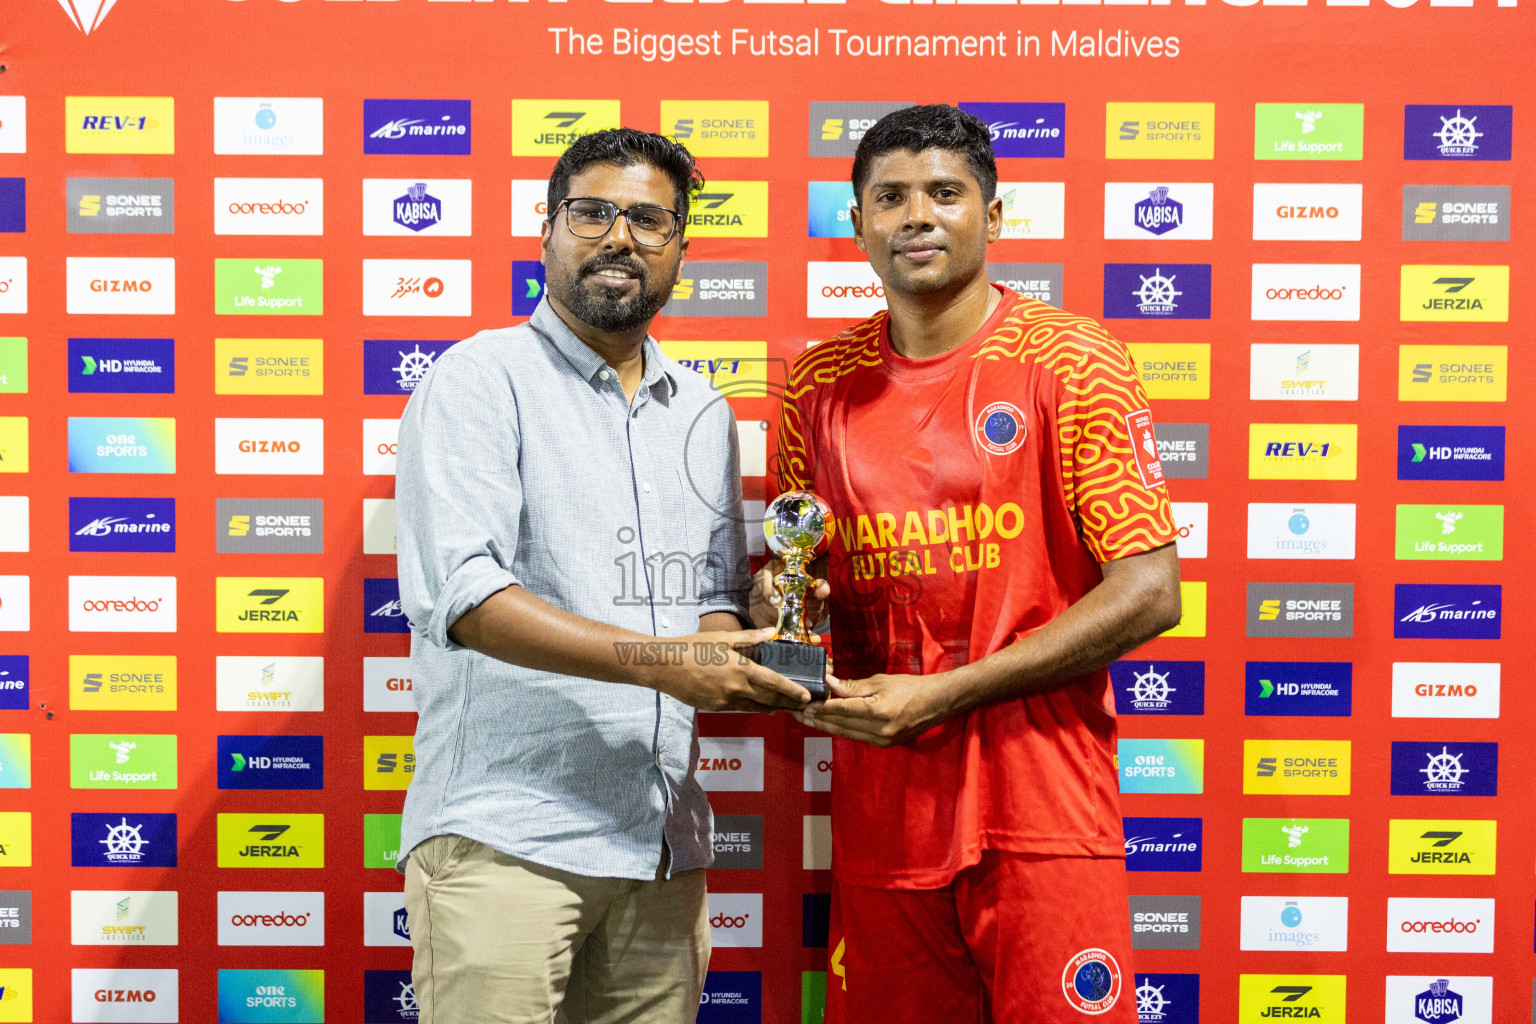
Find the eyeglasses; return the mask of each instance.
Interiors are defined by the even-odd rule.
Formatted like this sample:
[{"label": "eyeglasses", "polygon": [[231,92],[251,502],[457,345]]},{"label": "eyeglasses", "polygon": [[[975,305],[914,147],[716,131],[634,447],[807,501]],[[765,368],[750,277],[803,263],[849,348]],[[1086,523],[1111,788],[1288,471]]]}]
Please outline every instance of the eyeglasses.
[{"label": "eyeglasses", "polygon": [[566,198],[556,210],[556,216],[561,206],[565,209],[568,228],[574,236],[589,239],[605,238],[621,213],[627,221],[629,234],[636,243],[653,247],[665,245],[677,231],[679,214],[671,209],[650,205],[638,205],[624,209],[609,201],[595,198]]}]

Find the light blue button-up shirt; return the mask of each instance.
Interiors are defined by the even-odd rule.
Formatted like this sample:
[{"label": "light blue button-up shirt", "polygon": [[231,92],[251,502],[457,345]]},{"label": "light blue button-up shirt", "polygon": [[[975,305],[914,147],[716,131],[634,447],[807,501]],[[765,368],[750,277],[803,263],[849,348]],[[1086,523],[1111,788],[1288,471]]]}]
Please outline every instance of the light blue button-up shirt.
[{"label": "light blue button-up shirt", "polygon": [[649,688],[570,677],[508,664],[453,643],[447,633],[457,618],[503,588],[517,584],[565,611],[663,639],[695,633],[702,614],[728,610],[747,620],[748,570],[734,413],[704,378],[666,358],[652,338],[644,340],[644,377],[631,406],[613,370],[542,301],[527,324],[477,334],[447,350],[418,385],[400,423],[396,487],[398,567],[403,607],[412,625],[411,666],[418,715],[415,774],[404,803],[400,871],[411,848],[436,834],[458,834],[541,865],[589,876],[653,879],[667,844],[672,872],[711,864],[711,808],[694,774],[698,753],[694,709]]}]

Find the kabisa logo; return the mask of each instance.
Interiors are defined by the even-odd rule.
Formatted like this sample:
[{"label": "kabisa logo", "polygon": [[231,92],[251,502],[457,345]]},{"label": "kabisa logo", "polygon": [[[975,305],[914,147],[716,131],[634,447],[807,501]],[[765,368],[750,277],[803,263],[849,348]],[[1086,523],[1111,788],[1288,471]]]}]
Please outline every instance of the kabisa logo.
[{"label": "kabisa logo", "polygon": [[1506,186],[1403,185],[1402,194],[1402,240],[1507,241],[1509,237],[1511,190]]},{"label": "kabisa logo", "polygon": [[65,96],[66,139],[66,152],[72,154],[152,154],[169,155],[175,153],[174,100],[170,97],[92,96]]},{"label": "kabisa logo", "polygon": [[1428,988],[1415,996],[1413,1008],[1416,1019],[1423,1021],[1427,1024],[1443,1024],[1447,1022],[1458,1021],[1463,1018],[1463,999],[1460,994],[1450,989],[1450,983],[1448,979],[1441,978],[1431,982]]},{"label": "kabisa logo", "polygon": [[1505,265],[1402,265],[1400,272],[1400,321],[1505,322],[1509,317],[1509,267]]},{"label": "kabisa logo", "polygon": [[456,342],[445,340],[364,340],[364,394],[407,395],[412,393],[439,357]]},{"label": "kabisa logo", "polygon": [[398,578],[365,578],[364,583],[364,631],[368,633],[411,633],[410,625],[402,606]]},{"label": "kabisa logo", "polygon": [[392,218],[396,224],[416,232],[435,226],[442,221],[442,204],[440,200],[429,194],[426,182],[417,182],[408,187],[405,195],[397,197],[393,200]]},{"label": "kabisa logo", "polygon": [[1349,819],[1245,818],[1242,825],[1242,868],[1243,872],[1282,873],[1347,873],[1349,869]]},{"label": "kabisa logo", "polygon": [[1505,477],[1505,427],[1499,426],[1399,425],[1397,438],[1397,475],[1399,480],[1475,480],[1502,481]]},{"label": "kabisa logo", "polygon": [[743,157],[767,157],[769,153],[769,101],[676,101],[662,100],[660,104],[660,122],[663,132],[684,143],[695,156]]},{"label": "kabisa logo", "polygon": [[1351,780],[1351,741],[1321,740],[1244,740],[1243,792],[1247,794],[1288,794],[1349,795]]},{"label": "kabisa logo", "polygon": [[214,97],[214,153],[220,155],[323,155],[323,98],[263,97]]},{"label": "kabisa logo", "polygon": [[175,813],[126,814],[119,813],[75,813],[71,815],[71,831],[72,865],[76,867],[175,867],[177,863],[177,822]]},{"label": "kabisa logo", "polygon": [[217,818],[219,867],[254,867],[303,868],[324,866],[324,839],[323,814],[242,814],[220,813]]},{"label": "kabisa logo", "polygon": [[70,551],[75,552],[122,552],[131,551],[169,553],[176,551],[175,498],[112,498],[70,497],[69,502]]},{"label": "kabisa logo", "polygon": [[1389,823],[1389,874],[1441,874],[1494,875],[1496,864],[1497,822],[1492,820],[1458,820],[1392,819]]},{"label": "kabisa logo", "polygon": [[1245,670],[1245,713],[1250,716],[1324,716],[1349,717],[1352,710],[1352,662],[1247,662]]},{"label": "kabisa logo", "polygon": [[1199,872],[1202,866],[1202,818],[1151,818],[1129,817],[1123,819],[1126,871],[1166,871]]},{"label": "kabisa logo", "polygon": [[812,101],[809,105],[809,156],[818,156],[849,158],[853,157],[858,143],[880,118],[887,114],[910,105],[906,103],[882,102],[838,102]]},{"label": "kabisa logo", "polygon": [[218,973],[218,1020],[232,1024],[259,1024],[324,1020],[325,974],[324,970],[241,970],[221,969]]},{"label": "kabisa logo", "polygon": [[87,35],[100,26],[102,22],[118,0],[58,0],[75,27]]},{"label": "kabisa logo", "polygon": [[[513,99],[511,103],[511,155],[516,156],[542,156],[557,157],[582,135],[621,126],[620,100],[551,100]],[[663,112],[662,121],[666,127],[666,116]]]},{"label": "kabisa logo", "polygon": [[410,970],[364,970],[364,1001],[363,1020],[380,1024],[414,1024],[419,1018],[419,1007]]},{"label": "kabisa logo", "polygon": [[1407,1024],[1493,1024],[1493,977],[1427,977],[1421,974],[1408,976],[1388,976],[1386,980],[1386,1004],[1389,1021],[1401,1021]]},{"label": "kabisa logo", "polygon": [[1136,1008],[1138,1024],[1199,1024],[1199,974],[1134,974]]},{"label": "kabisa logo", "polygon": [[1508,105],[1407,105],[1404,110],[1404,160],[1451,160],[1506,161],[1511,160],[1513,107]]},{"label": "kabisa logo", "polygon": [[1210,319],[1211,266],[1207,264],[1124,264],[1106,263],[1104,269],[1104,316],[1108,318]]},{"label": "kabisa logo", "polygon": [[469,236],[472,232],[472,181],[468,179],[438,179],[428,182],[411,179],[366,178],[363,183],[363,235],[368,236],[416,237],[421,236]]},{"label": "kabisa logo", "polygon": [[0,655],[0,710],[26,710],[30,705],[30,663],[28,655]]},{"label": "kabisa logo", "polygon": [[323,738],[319,736],[277,736],[221,735],[218,739],[218,789],[297,790],[317,790],[323,788],[324,769]]},{"label": "kabisa logo", "polygon": [[168,338],[69,338],[68,343],[69,393],[137,393],[172,394],[175,389],[175,342]]},{"label": "kabisa logo", "polygon": [[1394,638],[1475,639],[1499,639],[1501,635],[1502,589],[1501,585],[1396,584],[1394,591]]},{"label": "kabisa logo", "polygon": [[1155,236],[1161,236],[1172,230],[1183,226],[1183,204],[1176,199],[1170,198],[1170,189],[1165,186],[1158,186],[1150,191],[1148,198],[1138,201],[1133,208],[1133,222],[1139,228]]},{"label": "kabisa logo", "polygon": [[174,234],[174,178],[68,178],[66,184],[66,228],[69,233],[94,233]]},{"label": "kabisa logo", "polygon": [[1454,744],[1441,742],[1393,741],[1392,746],[1391,775],[1391,791],[1393,795],[1462,796],[1496,796],[1498,787],[1498,744],[1494,742],[1463,742]]},{"label": "kabisa logo", "polygon": [[469,155],[472,151],[471,100],[388,99],[365,99],[363,115],[364,154]]},{"label": "kabisa logo", "polygon": [[1160,662],[1116,661],[1109,666],[1111,686],[1114,692],[1117,714],[1204,715],[1205,663],[1201,661],[1164,661]]},{"label": "kabisa logo", "polygon": [[990,131],[993,151],[998,157],[1061,158],[1065,157],[1065,103],[977,103],[961,102],[958,107],[984,121]]},{"label": "kabisa logo", "polygon": [[1118,1002],[1124,980],[1119,965],[1112,955],[1103,949],[1091,948],[1081,951],[1069,959],[1063,971],[1062,988],[1068,1005],[1080,1013],[1094,1015],[1107,1012]]},{"label": "kabisa logo", "polygon": [[1213,232],[1214,185],[1210,183],[1144,182],[1106,182],[1104,186],[1104,238],[1109,239],[1211,239]]},{"label": "kabisa logo", "polygon": [[512,264],[512,315],[517,316],[531,316],[536,310],[543,297],[545,289],[545,269],[542,262],[537,260],[514,260]]}]

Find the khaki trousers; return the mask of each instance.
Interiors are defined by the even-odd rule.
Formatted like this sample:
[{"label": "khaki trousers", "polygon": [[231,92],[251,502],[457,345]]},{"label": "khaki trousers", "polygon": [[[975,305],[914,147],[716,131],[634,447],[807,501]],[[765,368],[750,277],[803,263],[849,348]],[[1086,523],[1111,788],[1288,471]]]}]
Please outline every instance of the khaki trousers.
[{"label": "khaki trousers", "polygon": [[442,834],[420,844],[409,853],[404,892],[414,954],[413,981],[422,1024],[692,1024],[696,1018],[711,950],[704,870],[694,870],[646,881],[580,876],[502,854],[472,839]]}]

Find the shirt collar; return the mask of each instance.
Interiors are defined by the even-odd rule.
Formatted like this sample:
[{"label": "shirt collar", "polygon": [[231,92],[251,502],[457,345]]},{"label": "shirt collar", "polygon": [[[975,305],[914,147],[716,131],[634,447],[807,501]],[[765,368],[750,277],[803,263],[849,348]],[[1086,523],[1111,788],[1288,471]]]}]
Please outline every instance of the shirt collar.
[{"label": "shirt collar", "polygon": [[[607,364],[599,354],[574,334],[545,298],[541,299],[530,319],[530,325],[550,341],[573,368],[590,383]],[[666,404],[671,396],[676,394],[678,387],[676,380],[664,367],[664,360],[660,347],[648,334],[642,345],[644,356],[644,372],[641,385],[651,391],[651,396]]]}]

